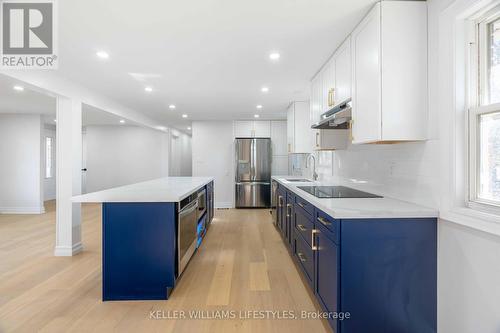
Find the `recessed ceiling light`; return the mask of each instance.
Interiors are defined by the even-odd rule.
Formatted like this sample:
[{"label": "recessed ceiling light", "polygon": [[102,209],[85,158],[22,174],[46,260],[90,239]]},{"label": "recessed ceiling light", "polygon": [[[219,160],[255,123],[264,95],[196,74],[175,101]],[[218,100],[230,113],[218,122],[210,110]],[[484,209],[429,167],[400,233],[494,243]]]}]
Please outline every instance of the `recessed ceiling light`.
[{"label": "recessed ceiling light", "polygon": [[182,118],[186,118],[189,116],[186,114],[182,114]]},{"label": "recessed ceiling light", "polygon": [[254,118],[258,118],[261,116],[258,114],[256,114],[255,113]]},{"label": "recessed ceiling light", "polygon": [[100,58],[103,59],[107,59],[109,58],[109,54],[107,52],[103,51],[99,51],[95,53],[97,54],[96,55]]},{"label": "recessed ceiling light", "polygon": [[24,87],[19,85],[15,85],[13,88],[14,90],[19,91],[24,91]]},{"label": "recessed ceiling light", "polygon": [[57,119],[54,119],[54,122],[57,122]]},{"label": "recessed ceiling light", "polygon": [[277,52],[272,52],[271,54],[270,52],[269,58],[272,60],[276,60],[280,59],[280,54]]},{"label": "recessed ceiling light", "polygon": [[257,109],[261,109],[264,107],[261,105],[257,105],[256,107]]},{"label": "recessed ceiling light", "polygon": [[153,88],[148,86],[149,87],[145,87],[144,90],[149,93],[150,92],[154,91],[153,90]]},{"label": "recessed ceiling light", "polygon": [[191,127],[187,127],[187,130],[191,130]]},{"label": "recessed ceiling light", "polygon": [[119,122],[122,124],[126,123],[125,122],[125,120],[121,119]]},{"label": "recessed ceiling light", "polygon": [[169,104],[169,109],[173,109],[172,110],[176,108],[176,106],[172,104],[170,106]]},{"label": "recessed ceiling light", "polygon": [[265,93],[269,92],[269,88],[267,87],[262,87],[261,90],[264,94]]}]

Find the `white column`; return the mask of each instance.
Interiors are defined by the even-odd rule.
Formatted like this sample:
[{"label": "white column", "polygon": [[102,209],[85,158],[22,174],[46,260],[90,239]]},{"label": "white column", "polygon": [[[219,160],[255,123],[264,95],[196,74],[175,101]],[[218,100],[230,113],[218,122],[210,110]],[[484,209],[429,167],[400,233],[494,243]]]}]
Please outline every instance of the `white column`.
[{"label": "white column", "polygon": [[56,183],[57,192],[56,197],[57,201],[56,208],[56,243],[54,252],[55,256],[71,256],[76,254],[82,250],[81,235],[81,203],[71,203],[72,196],[81,194],[82,141],[82,105],[81,101],[62,97],[57,97],[57,156],[56,160],[57,166],[56,170],[57,174]]}]

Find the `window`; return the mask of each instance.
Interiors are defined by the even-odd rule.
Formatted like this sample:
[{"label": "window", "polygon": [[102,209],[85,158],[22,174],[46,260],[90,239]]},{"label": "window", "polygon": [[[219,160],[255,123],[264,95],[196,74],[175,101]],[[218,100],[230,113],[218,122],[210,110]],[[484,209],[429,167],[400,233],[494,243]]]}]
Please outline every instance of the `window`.
[{"label": "window", "polygon": [[500,207],[500,7],[496,7],[488,11],[475,21],[473,51],[471,57],[471,89],[469,117],[469,189],[469,201],[473,207],[491,208],[496,206]]},{"label": "window", "polygon": [[45,178],[52,178],[53,176],[53,138],[51,137],[46,137],[45,140]]}]

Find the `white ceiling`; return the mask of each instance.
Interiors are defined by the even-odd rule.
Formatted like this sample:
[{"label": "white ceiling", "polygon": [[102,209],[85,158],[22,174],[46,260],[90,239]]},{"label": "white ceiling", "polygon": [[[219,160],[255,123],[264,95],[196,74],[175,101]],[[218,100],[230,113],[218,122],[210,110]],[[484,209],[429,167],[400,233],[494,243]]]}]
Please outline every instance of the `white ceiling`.
[{"label": "white ceiling", "polygon": [[[309,99],[308,81],[369,9],[376,0],[226,0],[160,1],[86,0],[86,1],[59,1],[59,43],[60,55],[59,71],[61,75],[98,91],[165,124],[184,130],[191,119],[231,119],[252,118],[257,111],[255,106],[261,103],[264,107],[260,112],[262,118],[284,118],[286,107],[291,100]],[[282,58],[274,64],[267,55],[275,50],[280,52]],[[110,53],[110,58],[105,61],[94,56],[99,49]],[[264,84],[270,88],[269,94],[262,94],[260,89]],[[152,86],[155,90],[150,94],[143,92],[146,85]],[[173,103],[178,107],[169,111],[168,105]],[[188,121],[181,118],[183,112],[189,115]]]},{"label": "white ceiling", "polygon": [[[20,92],[13,89],[14,85],[23,85],[12,78],[0,74],[0,114],[38,114],[43,115],[44,123],[49,124],[55,124],[56,114],[56,99],[52,97],[39,92],[33,91],[26,87],[25,90]],[[115,115],[85,104],[82,105],[82,126],[95,125],[121,125],[120,120],[123,119]],[[140,125],[129,120],[126,120],[125,124],[130,125]]]},{"label": "white ceiling", "polygon": [[[128,107],[141,112],[167,126],[171,126],[185,131],[191,120],[226,119],[251,119],[256,112],[264,119],[284,118],[287,105],[292,100],[309,99],[309,80],[371,7],[375,0],[196,0],[188,1],[170,0],[160,1],[86,0],[86,1],[59,1],[59,65],[58,74],[92,89]],[[24,91],[26,101],[16,102],[16,106],[28,110],[35,107],[41,110],[55,101],[42,100],[33,93]],[[278,51],[282,58],[275,63],[268,59],[271,51]],[[110,59],[100,60],[95,54],[99,49],[109,53]],[[153,86],[152,94],[144,91],[144,86]],[[263,85],[271,89],[264,95],[260,90]],[[13,95],[13,90],[9,86],[6,95]],[[8,99],[0,103],[0,108],[9,103]],[[175,104],[178,108],[170,110],[168,104]],[[0,100],[4,98],[4,90],[1,86]],[[256,110],[256,104],[264,105],[262,110]],[[183,113],[190,115],[188,119],[180,118]]]}]

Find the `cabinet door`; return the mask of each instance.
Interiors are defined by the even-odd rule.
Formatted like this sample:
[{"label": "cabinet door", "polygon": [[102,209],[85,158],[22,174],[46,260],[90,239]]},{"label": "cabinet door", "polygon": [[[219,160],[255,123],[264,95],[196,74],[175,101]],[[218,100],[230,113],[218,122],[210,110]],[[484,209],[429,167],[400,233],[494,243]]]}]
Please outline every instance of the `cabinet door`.
[{"label": "cabinet door", "polygon": [[351,97],[351,53],[350,36],[339,48],[335,55],[335,89],[333,99],[335,105],[346,100]]},{"label": "cabinet door", "polygon": [[287,155],[288,152],[287,147],[287,121],[271,121],[271,136],[272,152],[273,156],[278,155]]},{"label": "cabinet door", "polygon": [[234,137],[239,138],[255,137],[254,136],[254,122],[252,121],[234,121]]},{"label": "cabinet door", "polygon": [[323,81],[322,74],[320,71],[316,76],[311,83],[311,99],[310,103],[311,120],[311,124],[317,123],[320,119],[322,108],[322,89]]},{"label": "cabinet door", "polygon": [[310,153],[312,149],[311,148],[311,134],[312,130],[310,126],[310,111],[309,102],[294,102],[294,117],[295,121],[294,128],[294,153]]},{"label": "cabinet door", "polygon": [[[317,246],[316,257],[316,280],[315,289],[318,298],[327,312],[338,312],[338,290],[339,274],[338,247],[336,243],[328,237],[327,238],[325,231],[324,233],[321,228],[316,230],[315,239],[315,246]],[[337,325],[336,320],[330,319],[329,322],[336,332],[337,330]]]},{"label": "cabinet door", "polygon": [[322,98],[322,109],[320,115],[325,112],[329,111],[333,106],[333,97],[335,93],[334,89],[335,87],[335,63],[333,57],[325,66],[322,71],[323,73],[322,78],[323,76],[323,82],[321,94]]},{"label": "cabinet door", "polygon": [[381,138],[381,77],[380,54],[381,41],[380,36],[380,4],[377,4],[352,33],[351,38],[353,72],[352,76],[354,81],[353,88],[353,126],[352,131],[353,139],[353,143],[361,143],[379,141]]},{"label": "cabinet door", "polygon": [[265,138],[270,138],[271,136],[271,125],[270,121],[255,121],[254,124],[254,137]]},{"label": "cabinet door", "polygon": [[293,153],[295,150],[294,140],[295,134],[294,129],[295,125],[294,104],[295,103],[291,103],[287,110],[287,153]]}]

